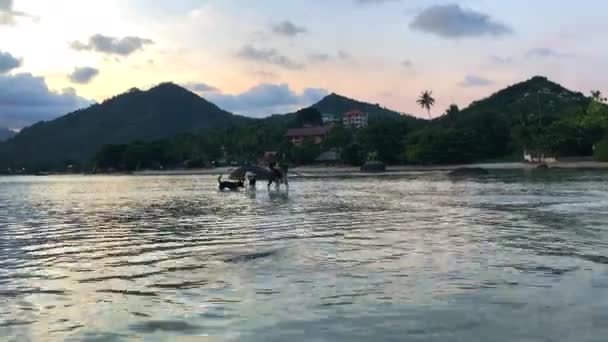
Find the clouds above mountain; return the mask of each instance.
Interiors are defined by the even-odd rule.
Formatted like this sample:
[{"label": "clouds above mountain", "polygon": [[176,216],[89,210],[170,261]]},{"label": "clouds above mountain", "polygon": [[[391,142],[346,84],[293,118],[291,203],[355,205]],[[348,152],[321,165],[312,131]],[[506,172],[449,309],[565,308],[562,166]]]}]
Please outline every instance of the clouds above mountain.
[{"label": "clouds above mountain", "polygon": [[538,59],[555,58],[560,59],[567,58],[571,58],[575,56],[565,53],[560,52],[550,48],[534,48],[526,51],[526,58],[533,59]]},{"label": "clouds above mountain", "polygon": [[480,76],[471,74],[466,76],[465,77],[463,81],[459,83],[459,86],[464,87],[484,87],[490,85],[491,85],[495,82]]},{"label": "clouds above mountain", "polygon": [[237,94],[231,94],[213,93],[204,97],[226,110],[237,113],[260,117],[267,116],[271,114],[289,112],[293,110],[311,105],[328,95],[328,91],[324,89],[314,88],[306,88],[300,94],[293,90],[286,84],[260,84],[244,92]]},{"label": "clouds above mountain", "polygon": [[0,127],[14,128],[19,129],[39,121],[52,119],[91,104],[92,102],[77,95],[74,90],[70,88],[59,92],[50,90],[45,82],[44,78],[34,76],[28,73],[24,73],[13,75],[0,75]]},{"label": "clouds above mountain", "polygon": [[306,27],[298,26],[290,21],[284,21],[272,27],[272,32],[278,35],[289,37],[293,37],[303,33],[307,32]]},{"label": "clouds above mountain", "polygon": [[512,33],[512,29],[508,26],[500,22],[496,21],[486,14],[463,8],[456,4],[450,4],[446,5],[436,5],[428,7],[418,14],[410,24],[411,29],[433,34],[440,37],[450,39],[468,37],[477,37],[486,35],[495,36],[500,36]]},{"label": "clouds above mountain", "polygon": [[301,69],[305,66],[293,60],[289,57],[280,53],[276,49],[268,48],[257,48],[249,44],[242,47],[237,53],[237,57],[246,60],[264,63],[274,65],[283,68],[291,70],[296,70]]},{"label": "clouds above mountain", "polygon": [[0,74],[3,74],[8,72],[14,69],[19,68],[22,64],[22,59],[15,57],[9,53],[7,52],[0,51]]},{"label": "clouds above mountain", "polygon": [[191,82],[189,83],[183,84],[184,87],[189,90],[196,93],[219,92],[218,91],[220,90],[217,88],[212,86],[205,83],[201,83]]},{"label": "clouds above mountain", "polygon": [[99,75],[99,70],[95,68],[89,67],[78,67],[69,75],[69,79],[72,83],[81,84],[87,84],[91,82],[95,77]]},{"label": "clouds above mountain", "polygon": [[106,36],[97,33],[89,38],[88,42],[84,43],[79,41],[75,41],[70,44],[71,48],[78,51],[92,51],[105,54],[124,56],[128,56],[140,50],[143,50],[147,45],[155,44],[152,40],[145,38],[130,36],[121,38]]}]

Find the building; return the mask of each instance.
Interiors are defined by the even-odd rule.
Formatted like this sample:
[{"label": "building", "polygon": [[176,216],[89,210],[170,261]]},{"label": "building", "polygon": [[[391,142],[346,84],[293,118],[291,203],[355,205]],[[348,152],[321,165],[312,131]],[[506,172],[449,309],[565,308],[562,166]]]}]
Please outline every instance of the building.
[{"label": "building", "polygon": [[348,112],[344,114],[343,121],[343,126],[351,128],[364,128],[368,126],[368,114],[356,109]]},{"label": "building", "polygon": [[301,128],[291,129],[286,133],[286,137],[288,137],[292,143],[297,146],[301,146],[306,140],[311,141],[316,144],[321,144],[328,135],[331,130],[331,126],[316,126],[314,127],[307,127]]}]

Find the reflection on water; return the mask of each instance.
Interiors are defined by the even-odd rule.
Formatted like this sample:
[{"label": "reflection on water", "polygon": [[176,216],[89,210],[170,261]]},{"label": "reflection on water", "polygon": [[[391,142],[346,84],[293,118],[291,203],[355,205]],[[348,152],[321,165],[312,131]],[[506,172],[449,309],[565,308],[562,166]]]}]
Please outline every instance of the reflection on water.
[{"label": "reflection on water", "polygon": [[256,192],[218,193],[215,177],[0,177],[0,335],[3,340],[101,340],[106,341],[191,339],[280,341],[294,340],[497,341],[604,341],[608,333],[608,191],[605,174],[589,172],[563,172],[540,175],[507,173],[483,179],[454,181],[439,173],[409,174],[387,177],[293,179],[289,193],[259,186]]}]

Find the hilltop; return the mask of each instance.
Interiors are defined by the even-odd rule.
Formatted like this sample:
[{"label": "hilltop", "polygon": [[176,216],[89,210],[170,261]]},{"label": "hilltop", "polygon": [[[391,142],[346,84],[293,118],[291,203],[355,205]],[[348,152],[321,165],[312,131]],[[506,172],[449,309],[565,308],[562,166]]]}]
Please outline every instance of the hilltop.
[{"label": "hilltop", "polygon": [[372,104],[355,100],[347,97],[332,93],[310,107],[318,109],[322,113],[334,114],[337,118],[341,119],[344,113],[356,109],[368,113],[370,120],[383,119],[395,119],[401,117],[401,113],[385,108],[377,104]]}]

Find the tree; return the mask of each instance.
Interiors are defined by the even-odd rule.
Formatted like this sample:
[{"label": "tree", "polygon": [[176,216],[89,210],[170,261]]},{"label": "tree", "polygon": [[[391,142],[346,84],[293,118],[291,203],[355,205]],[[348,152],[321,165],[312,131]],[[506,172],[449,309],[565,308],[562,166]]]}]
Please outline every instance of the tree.
[{"label": "tree", "polygon": [[424,91],[421,95],[417,101],[417,102],[422,108],[427,110],[429,117],[429,119],[432,119],[430,112],[431,108],[435,105],[435,100],[432,96],[432,92],[428,91]]},{"label": "tree", "polygon": [[606,102],[607,100],[602,94],[600,90],[594,90],[596,91],[591,91],[591,95],[592,99],[598,102]]},{"label": "tree", "polygon": [[296,112],[296,119],[292,122],[290,126],[294,128],[301,127],[307,125],[316,126],[320,126],[323,124],[322,115],[318,109],[310,107],[308,108],[302,109]]}]

